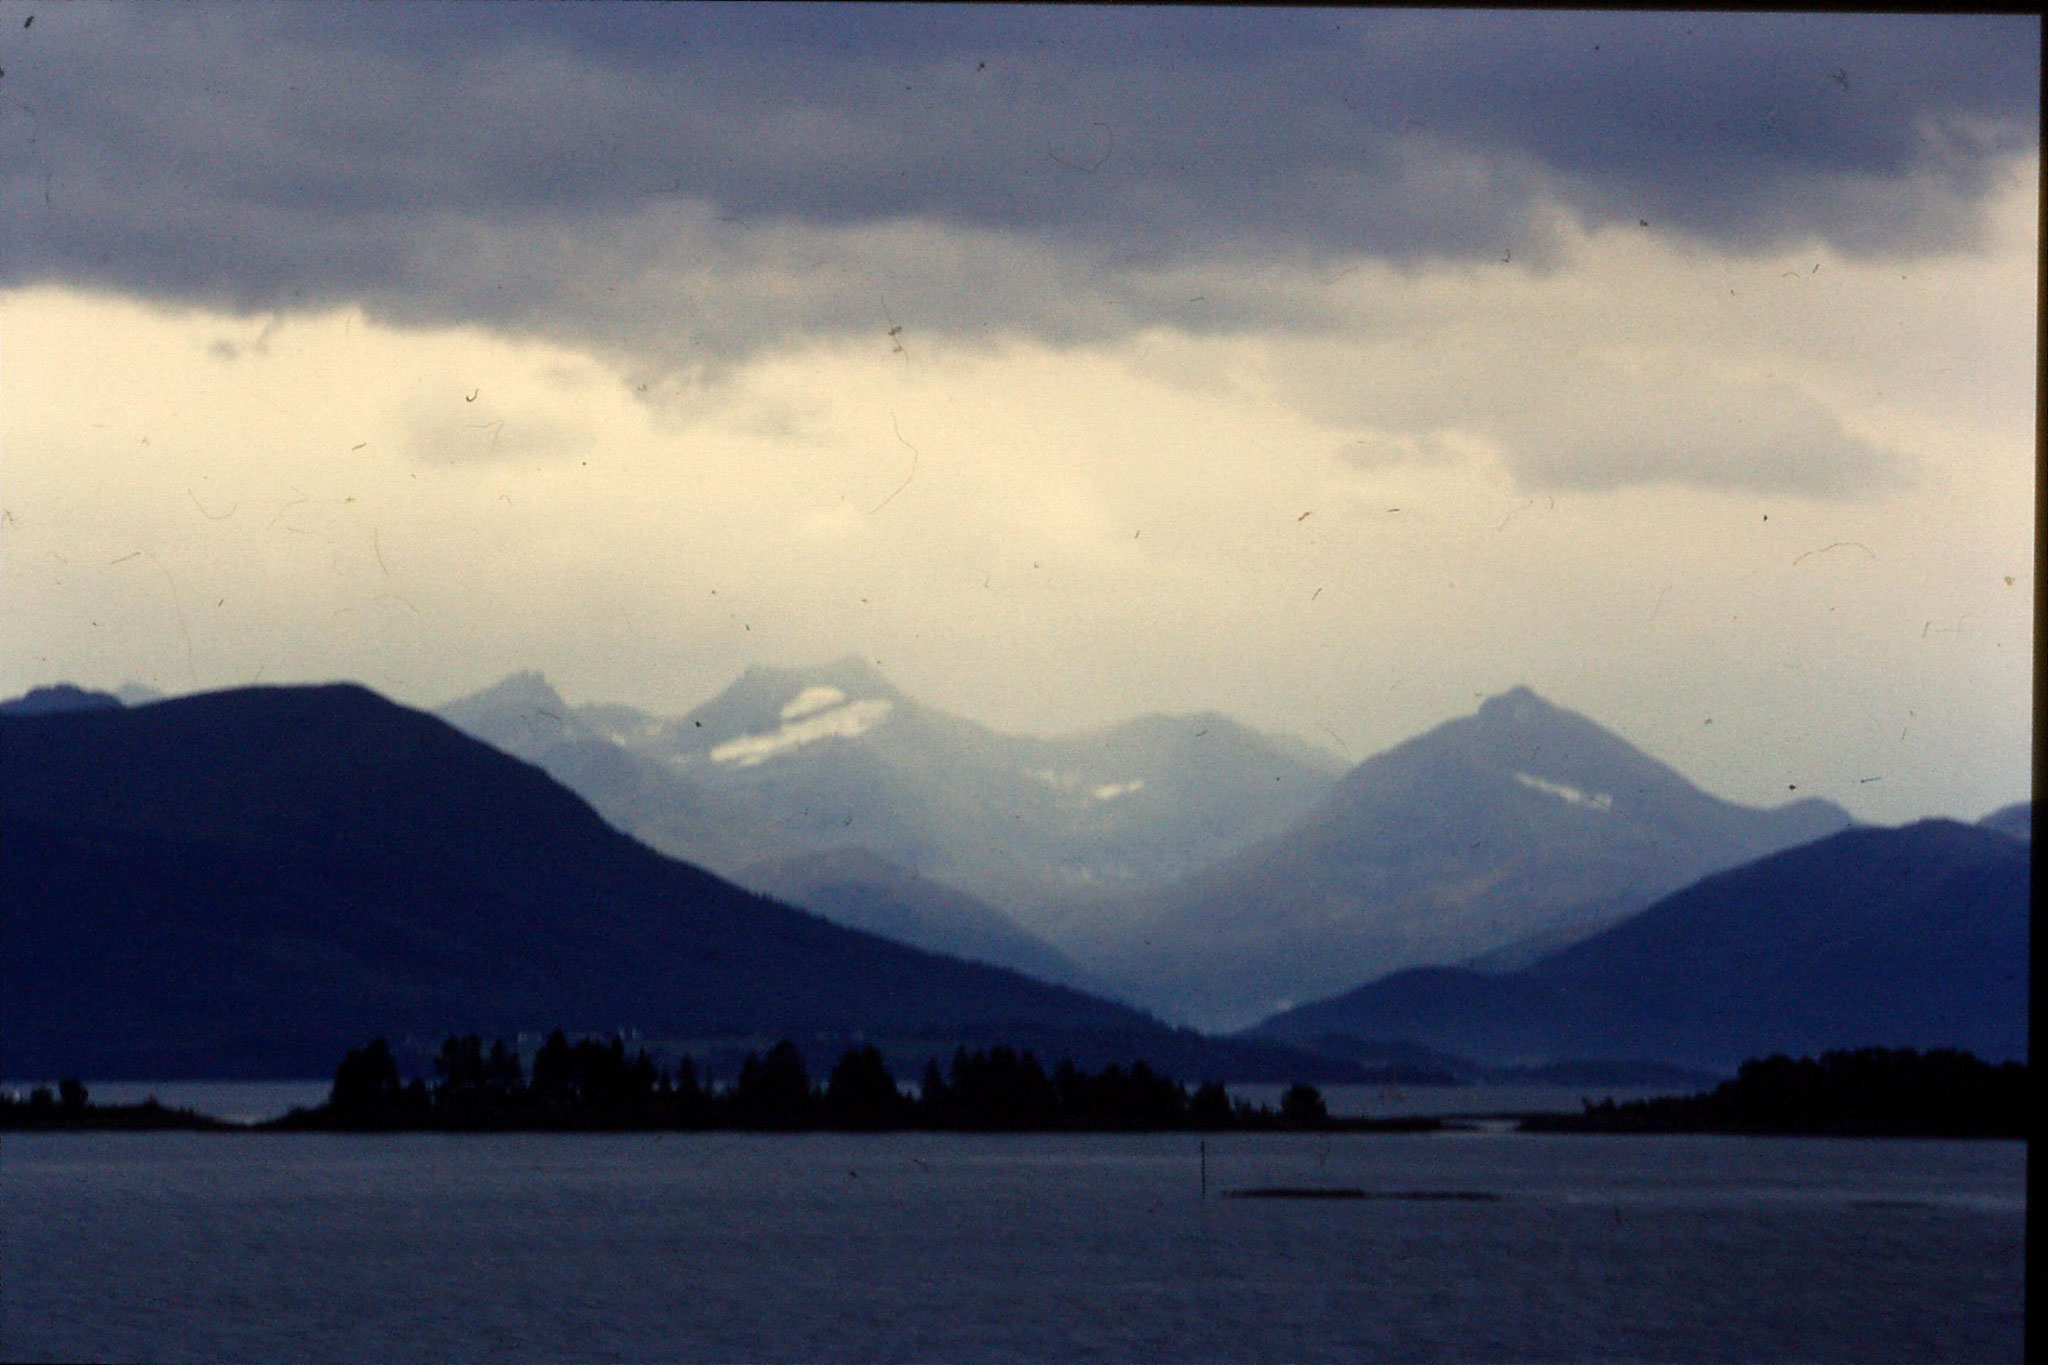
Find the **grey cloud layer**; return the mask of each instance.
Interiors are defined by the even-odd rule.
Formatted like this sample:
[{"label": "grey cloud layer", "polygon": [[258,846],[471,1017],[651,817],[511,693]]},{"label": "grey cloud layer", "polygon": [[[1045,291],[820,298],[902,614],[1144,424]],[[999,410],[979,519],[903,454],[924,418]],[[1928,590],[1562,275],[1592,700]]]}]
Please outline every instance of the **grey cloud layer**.
[{"label": "grey cloud layer", "polygon": [[70,7],[0,10],[4,282],[58,280],[251,311],[355,302],[400,323],[479,321],[597,346],[652,374],[696,374],[789,338],[882,329],[1086,341],[1161,322],[1196,332],[1332,324],[1331,304],[1300,283],[1359,255],[1416,263],[1504,255],[1540,263],[1557,209],[1588,223],[1645,221],[1738,252],[1813,236],[1849,253],[1938,252],[1970,242],[1983,195],[2038,135],[2038,21],[1912,17],[661,6]]},{"label": "grey cloud layer", "polygon": [[1526,236],[1530,201],[1551,195],[1592,220],[1640,216],[1734,246],[1811,233],[1849,249],[1938,248],[1961,232],[1999,157],[2035,143],[2037,23],[2024,19],[1121,11],[739,10],[683,6],[62,8],[7,27],[9,276],[105,274],[125,284],[246,294],[413,284],[445,219],[602,228],[663,194],[703,201],[721,218],[839,228],[915,218],[971,230],[1022,235],[1127,264],[1213,251],[1438,257],[1487,253]]}]

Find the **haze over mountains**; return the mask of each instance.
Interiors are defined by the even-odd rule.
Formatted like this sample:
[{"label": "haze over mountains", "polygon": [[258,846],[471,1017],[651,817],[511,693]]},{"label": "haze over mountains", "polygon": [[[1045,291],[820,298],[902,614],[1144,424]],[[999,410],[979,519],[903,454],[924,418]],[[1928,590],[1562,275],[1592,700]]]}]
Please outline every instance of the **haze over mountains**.
[{"label": "haze over mountains", "polygon": [[[1506,971],[1604,927],[1707,873],[1846,828],[1849,817],[1830,803],[1805,799],[1768,812],[1721,802],[1591,722],[1517,689],[1339,776],[1332,760],[1262,737],[1220,716],[1143,717],[1103,732],[1053,739],[1004,736],[913,703],[858,659],[813,670],[755,669],[687,716],[665,719],[620,706],[568,707],[536,674],[521,675],[441,709],[452,723],[547,768],[622,828],[665,850],[864,928],[1116,995],[1200,1028],[1240,1028],[1300,999],[1334,992],[1406,966],[1474,961]],[[834,878],[799,873],[807,859],[839,851]]]},{"label": "haze over mountains", "polygon": [[1142,717],[1107,729],[1050,739],[1005,735],[908,699],[863,660],[849,656],[815,669],[752,668],[722,693],[680,718],[664,721],[616,706],[581,713],[624,746],[659,759],[715,790],[748,799],[785,830],[816,846],[858,845],[975,895],[1017,907],[1044,906],[1054,919],[1074,895],[1168,879],[1291,823],[1325,793],[1341,765],[1305,746],[1282,746],[1218,714]]},{"label": "haze over mountains", "polygon": [[682,717],[661,718],[619,705],[567,706],[538,674],[522,674],[440,708],[442,718],[497,747],[543,766],[624,831],[748,886],[789,897],[835,920],[1058,981],[1100,989],[1105,979],[1078,966],[1054,943],[1089,931],[1089,907],[1137,887],[1183,874],[1298,819],[1335,781],[1336,761],[1304,746],[1269,740],[1222,716],[1146,717],[1100,732],[1050,739],[1003,735],[915,703],[857,658],[811,670],[752,668],[721,694]]},{"label": "haze over mountains", "polygon": [[855,847],[792,855],[748,866],[737,879],[740,884],[839,923],[931,951],[1012,968],[1035,978],[1107,995],[1109,988],[1055,948],[985,903],[937,882],[921,878],[865,849]]},{"label": "haze over mountains", "polygon": [[1124,988],[1125,997],[1157,1007],[1175,1000],[1175,1015],[1203,1027],[1242,1027],[1280,1008],[1409,966],[1487,959],[1496,970],[1517,966],[1614,923],[1705,874],[1844,829],[1850,818],[1832,803],[1806,799],[1772,810],[1746,808],[1714,798],[1594,723],[1519,688],[1489,699],[1471,716],[1453,720],[1358,765],[1299,825],[1131,906],[1082,960]]}]

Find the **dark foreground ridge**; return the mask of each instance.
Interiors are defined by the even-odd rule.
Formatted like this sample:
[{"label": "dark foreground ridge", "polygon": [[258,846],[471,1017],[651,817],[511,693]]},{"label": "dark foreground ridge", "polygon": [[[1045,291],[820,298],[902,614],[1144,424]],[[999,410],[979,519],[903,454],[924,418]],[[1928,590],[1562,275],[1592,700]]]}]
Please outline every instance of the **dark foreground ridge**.
[{"label": "dark foreground ridge", "polygon": [[436,1080],[401,1081],[395,1056],[382,1038],[348,1053],[339,1067],[328,1103],[259,1126],[288,1130],[601,1131],[666,1129],[1027,1131],[1432,1130],[1442,1125],[1432,1118],[1377,1121],[1332,1118],[1316,1088],[1298,1083],[1284,1093],[1278,1110],[1231,1099],[1218,1081],[1193,1090],[1139,1062],[1088,1073],[1064,1059],[1048,1072],[1030,1050],[956,1050],[949,1071],[929,1062],[915,1096],[903,1092],[875,1046],[849,1047],[821,1086],[813,1082],[797,1047],[785,1039],[763,1054],[749,1053],[732,1085],[714,1088],[700,1079],[693,1059],[684,1055],[671,1073],[642,1050],[628,1056],[623,1040],[571,1042],[557,1029],[535,1055],[529,1072],[501,1039],[486,1049],[477,1035],[447,1039],[435,1060]]},{"label": "dark foreground ridge", "polygon": [[972,1047],[1008,1043],[1094,1067],[1139,1056],[1174,1073],[1253,1081],[1365,1081],[1357,1066],[1273,1042],[1205,1038],[1110,1000],[859,932],[751,893],[634,841],[541,771],[362,687],[241,688],[126,708],[0,714],[0,885],[5,887],[5,952],[0,954],[0,1074],[25,1077],[100,1076],[137,1080],[263,1078],[322,1074],[349,1048],[374,1035],[439,1038],[453,1027],[506,1037],[543,1019],[583,1031],[623,1024],[656,1039],[928,1040]]},{"label": "dark foreground ridge", "polygon": [[1700,1095],[1613,1103],[1588,1103],[1580,1115],[1530,1115],[1520,1122],[1522,1132],[1688,1133],[2021,1139],[2027,1137],[2028,1065],[2014,1060],[1994,1065],[1961,1051],[1866,1048],[1795,1059],[1779,1054],[1742,1063],[1736,1078]]}]

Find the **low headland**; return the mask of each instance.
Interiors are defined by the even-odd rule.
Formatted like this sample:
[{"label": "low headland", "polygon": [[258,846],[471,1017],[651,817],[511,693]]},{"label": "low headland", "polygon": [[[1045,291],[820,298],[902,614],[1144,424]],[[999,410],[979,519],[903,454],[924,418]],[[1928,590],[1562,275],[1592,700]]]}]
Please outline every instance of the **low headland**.
[{"label": "low headland", "polygon": [[1520,1120],[1521,1131],[1596,1133],[1717,1133],[1726,1134],[2021,1139],[2027,1137],[2028,1064],[2014,1060],[1994,1065],[1962,1051],[1867,1048],[1826,1052],[1818,1058],[1792,1058],[1779,1054],[1743,1062],[1736,1077],[1701,1095],[1616,1102],[1588,1102],[1581,1114],[1531,1115]]},{"label": "low headland", "polygon": [[91,1103],[85,1086],[76,1079],[65,1079],[55,1089],[38,1085],[23,1099],[0,1092],[0,1131],[78,1130],[83,1129],[124,1130],[228,1130],[244,1126],[203,1115],[189,1109],[166,1107],[152,1097],[139,1103],[111,1105]]}]

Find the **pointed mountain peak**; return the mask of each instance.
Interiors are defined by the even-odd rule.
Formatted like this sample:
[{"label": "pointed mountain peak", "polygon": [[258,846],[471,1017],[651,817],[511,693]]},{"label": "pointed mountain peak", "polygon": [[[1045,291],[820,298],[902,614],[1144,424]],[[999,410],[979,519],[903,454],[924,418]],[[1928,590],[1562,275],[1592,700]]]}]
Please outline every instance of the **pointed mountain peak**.
[{"label": "pointed mountain peak", "polygon": [[455,706],[496,709],[542,709],[560,714],[568,710],[564,700],[539,670],[528,670],[513,673],[499,682],[449,704]]},{"label": "pointed mountain peak", "polygon": [[849,652],[813,669],[793,670],[813,685],[838,686],[858,695],[885,696],[894,699],[901,694],[871,659]]},{"label": "pointed mountain peak", "polygon": [[851,701],[879,699],[894,702],[904,700],[900,691],[867,659],[851,653],[818,665],[803,667],[751,665],[717,701],[729,704],[741,702],[751,708],[770,708],[779,713],[789,707],[799,714]]},{"label": "pointed mountain peak", "polygon": [[470,735],[512,753],[528,756],[554,743],[575,737],[584,730],[569,706],[538,671],[522,671],[469,696],[444,704],[436,714]]},{"label": "pointed mountain peak", "polygon": [[[1660,807],[1675,820],[1680,809],[1730,811],[1743,809],[1701,790],[1681,772],[1588,717],[1544,699],[1527,686],[1517,686],[1485,700],[1474,715],[1449,722],[1408,744],[1426,752],[1442,741],[1529,791],[1590,809],[1629,809],[1641,816],[1649,806]],[[1772,818],[1806,838],[1818,838],[1849,825],[1847,813],[1824,799],[1804,798],[1779,808]],[[1762,810],[1749,810],[1750,817],[1762,817]]]},{"label": "pointed mountain peak", "polygon": [[1477,714],[1484,718],[1511,723],[1520,723],[1563,714],[1562,710],[1540,696],[1526,685],[1517,685],[1507,691],[1487,698],[1478,709]]},{"label": "pointed mountain peak", "polygon": [[1650,761],[1624,739],[1584,715],[1551,702],[1526,686],[1517,686],[1484,700],[1473,716],[1449,724],[1505,759],[1511,754],[1534,758],[1540,752],[1569,748],[1578,750],[1588,757],[1598,753],[1617,761]]},{"label": "pointed mountain peak", "polygon": [[714,764],[754,768],[769,758],[806,747],[821,739],[859,739],[911,705],[866,659],[848,655],[821,665],[803,668],[752,665],[722,693],[675,722],[674,729],[685,749],[705,751]]},{"label": "pointed mountain peak", "polygon": [[1585,716],[1549,702],[1524,685],[1486,698],[1474,714],[1456,718],[1361,763],[1345,780],[1349,787],[1372,790],[1386,771],[1399,770],[1432,782],[1450,782],[1449,793],[1472,764],[1495,773],[1499,781],[1538,795],[1601,810],[1633,805],[1650,790],[1708,801],[1683,776]]}]

